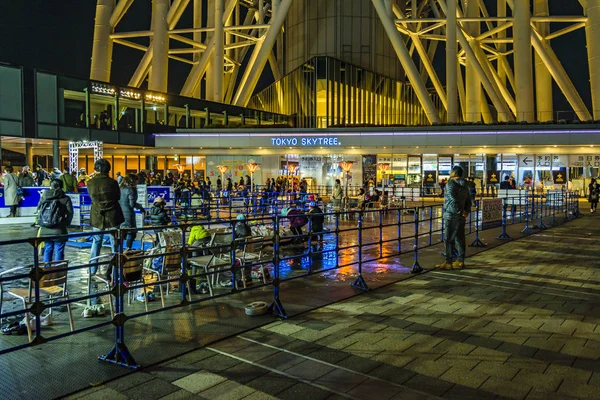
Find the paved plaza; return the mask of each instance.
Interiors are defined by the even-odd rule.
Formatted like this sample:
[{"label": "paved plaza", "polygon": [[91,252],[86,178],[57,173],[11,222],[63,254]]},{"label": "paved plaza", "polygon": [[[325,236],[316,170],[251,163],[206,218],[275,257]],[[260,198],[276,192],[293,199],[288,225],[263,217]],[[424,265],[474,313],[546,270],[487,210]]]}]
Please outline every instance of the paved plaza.
[{"label": "paved plaza", "polygon": [[294,399],[298,398],[325,399],[347,398],[356,399],[495,399],[550,399],[599,398],[600,388],[600,306],[600,259],[598,255],[599,217],[587,216],[562,226],[479,253],[470,258],[466,269],[449,271],[436,270],[380,287],[375,290],[295,316],[285,321],[272,322],[123,377],[71,395],[69,399],[218,399]]}]

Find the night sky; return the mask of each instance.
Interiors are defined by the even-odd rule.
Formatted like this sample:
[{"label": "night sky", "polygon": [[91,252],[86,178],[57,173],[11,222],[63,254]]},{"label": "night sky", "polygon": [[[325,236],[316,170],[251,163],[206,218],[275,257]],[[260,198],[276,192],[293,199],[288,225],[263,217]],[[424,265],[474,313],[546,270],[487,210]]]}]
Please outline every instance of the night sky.
[{"label": "night sky", "polygon": [[[87,77],[89,73],[96,0],[0,0],[0,61],[76,76]],[[567,71],[579,90],[586,104],[591,104],[588,80],[587,59],[585,47],[585,33],[583,29],[554,40],[553,46]],[[143,53],[115,44],[113,56],[112,82],[126,85]],[[151,0],[136,0],[119,26],[117,31],[149,30]],[[550,0],[551,13],[555,15],[581,15],[581,7],[577,0]],[[170,60],[170,91],[178,92],[189,70],[189,66]],[[568,104],[555,87],[555,110],[571,110]],[[179,27],[191,26],[191,9],[183,15]],[[491,13],[495,8],[495,0],[485,0]],[[438,52],[436,64],[443,60],[443,52]],[[268,84],[267,79],[262,79],[260,86]],[[556,25],[553,29],[558,29],[562,26]]]}]

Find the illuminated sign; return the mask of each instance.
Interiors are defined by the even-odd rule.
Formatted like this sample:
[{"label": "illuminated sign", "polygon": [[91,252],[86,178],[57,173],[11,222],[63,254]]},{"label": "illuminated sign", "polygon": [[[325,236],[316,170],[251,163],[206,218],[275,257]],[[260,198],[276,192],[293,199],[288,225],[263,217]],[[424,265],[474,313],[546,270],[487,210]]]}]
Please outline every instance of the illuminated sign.
[{"label": "illuminated sign", "polygon": [[293,137],[289,138],[281,137],[272,137],[271,140],[273,146],[340,146],[341,144],[338,139],[338,137]]}]

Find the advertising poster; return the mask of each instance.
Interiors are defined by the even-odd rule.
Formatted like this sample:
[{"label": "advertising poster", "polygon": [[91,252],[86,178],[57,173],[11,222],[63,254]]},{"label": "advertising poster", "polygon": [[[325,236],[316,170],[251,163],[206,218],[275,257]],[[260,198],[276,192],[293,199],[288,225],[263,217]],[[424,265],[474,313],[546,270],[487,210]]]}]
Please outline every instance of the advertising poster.
[{"label": "advertising poster", "polygon": [[437,171],[433,170],[425,170],[423,174],[423,182],[424,186],[431,187],[435,186],[437,182]]},{"label": "advertising poster", "polygon": [[567,177],[566,168],[560,168],[560,169],[556,171],[552,171],[553,179],[555,185],[566,185],[567,183]]},{"label": "advertising poster", "polygon": [[371,182],[374,184],[376,183],[377,175],[377,155],[363,155],[363,182]]},{"label": "advertising poster", "polygon": [[481,219],[482,225],[481,229],[486,229],[494,227],[501,226],[502,220],[503,204],[503,200],[500,198],[496,198],[494,199],[483,199],[481,202]]}]

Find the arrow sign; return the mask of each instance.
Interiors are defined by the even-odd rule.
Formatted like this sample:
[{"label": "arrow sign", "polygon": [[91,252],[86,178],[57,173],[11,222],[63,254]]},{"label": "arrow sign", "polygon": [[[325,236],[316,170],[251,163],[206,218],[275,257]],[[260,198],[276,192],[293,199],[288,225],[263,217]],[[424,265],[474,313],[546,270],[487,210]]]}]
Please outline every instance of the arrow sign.
[{"label": "arrow sign", "polygon": [[534,165],[535,159],[533,155],[519,155],[519,167],[529,167]]}]

